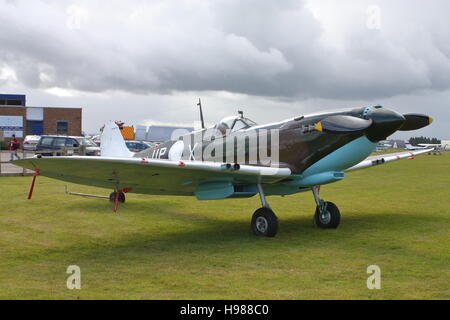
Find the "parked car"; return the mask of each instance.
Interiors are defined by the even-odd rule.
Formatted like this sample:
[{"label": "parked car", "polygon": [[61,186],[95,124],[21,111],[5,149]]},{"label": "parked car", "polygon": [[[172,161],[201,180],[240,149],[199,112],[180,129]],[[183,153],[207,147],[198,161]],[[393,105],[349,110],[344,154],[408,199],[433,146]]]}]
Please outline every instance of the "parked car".
[{"label": "parked car", "polygon": [[144,150],[150,148],[150,145],[144,142],[140,141],[125,141],[126,145],[130,151],[135,152],[139,152]]},{"label": "parked car", "polygon": [[32,151],[36,150],[36,147],[40,140],[41,136],[33,135],[27,135],[24,140],[23,143],[23,149],[25,150]]},{"label": "parked car", "polygon": [[85,147],[85,155],[100,155],[100,147],[94,142],[90,139],[84,137],[74,136],[51,136],[47,135],[41,137],[36,147],[36,154],[40,154],[46,156],[54,155],[53,152],[44,152],[47,151],[60,150],[66,148],[73,149],[73,154],[80,154],[80,147]]},{"label": "parked car", "polygon": [[90,138],[99,146],[101,145],[101,135],[96,135]]}]

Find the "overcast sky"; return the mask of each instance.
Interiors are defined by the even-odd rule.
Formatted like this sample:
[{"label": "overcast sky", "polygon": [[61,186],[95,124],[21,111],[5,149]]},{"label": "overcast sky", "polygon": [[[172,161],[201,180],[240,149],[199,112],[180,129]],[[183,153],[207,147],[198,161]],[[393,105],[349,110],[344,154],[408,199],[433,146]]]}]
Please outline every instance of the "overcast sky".
[{"label": "overcast sky", "polygon": [[261,123],[278,120],[320,110],[381,104],[402,113],[415,112],[430,114],[436,120],[431,126],[415,132],[396,134],[395,137],[406,138],[412,135],[426,135],[450,139],[450,18],[450,0],[349,1],[321,0],[213,0],[209,1],[191,0],[182,1],[106,0],[67,1],[61,0],[0,0],[0,93],[27,93],[28,104],[38,106],[83,106],[83,130],[96,133],[106,120],[122,120],[129,124],[165,123],[191,125],[199,119],[196,106],[197,98],[202,97],[206,121],[211,124],[241,108],[249,118]]}]

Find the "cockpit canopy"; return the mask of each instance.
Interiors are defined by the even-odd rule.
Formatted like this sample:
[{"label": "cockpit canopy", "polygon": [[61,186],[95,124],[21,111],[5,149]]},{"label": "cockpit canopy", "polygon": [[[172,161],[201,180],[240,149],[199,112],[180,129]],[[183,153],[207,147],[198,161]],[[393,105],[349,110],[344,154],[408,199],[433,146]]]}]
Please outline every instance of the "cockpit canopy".
[{"label": "cockpit canopy", "polygon": [[257,125],[255,122],[247,118],[242,117],[238,116],[231,116],[223,119],[217,123],[214,127],[216,129],[222,133],[224,135],[240,130],[246,129]]}]

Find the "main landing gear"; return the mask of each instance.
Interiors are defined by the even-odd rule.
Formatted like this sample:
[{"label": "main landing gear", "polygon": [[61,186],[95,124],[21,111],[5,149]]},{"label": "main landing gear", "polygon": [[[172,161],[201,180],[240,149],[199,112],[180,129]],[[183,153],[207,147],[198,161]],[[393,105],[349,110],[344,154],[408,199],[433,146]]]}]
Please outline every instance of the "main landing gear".
[{"label": "main landing gear", "polygon": [[338,207],[332,202],[326,202],[322,200],[319,196],[320,186],[315,186],[311,188],[317,205],[314,217],[314,221],[316,226],[320,228],[327,229],[333,229],[337,228],[340,222],[340,213]]},{"label": "main landing gear", "polygon": [[272,237],[276,235],[278,227],[278,219],[274,212],[272,211],[270,207],[266,201],[264,193],[261,184],[257,184],[258,193],[259,193],[262,205],[262,207],[256,210],[252,218],[251,223],[251,227],[254,234],[259,236]]},{"label": "main landing gear", "polygon": [[122,203],[126,202],[125,201],[125,192],[124,192],[121,190],[117,190],[113,192],[112,192],[109,197],[110,202],[113,202],[114,204],[113,208],[113,212],[117,212],[119,202]]},{"label": "main landing gear", "polygon": [[117,200],[117,201],[121,203],[125,203],[126,197],[125,198],[125,193],[121,191],[113,191],[109,196],[110,203],[111,202],[115,202],[116,196],[118,197]]},{"label": "main landing gear", "polygon": [[[261,184],[257,184],[257,189],[261,200],[262,206],[261,208],[257,209],[253,215],[251,222],[251,227],[254,234],[259,236],[272,237],[276,235],[278,228],[278,218],[272,210],[266,200]],[[316,186],[311,188],[317,205],[314,217],[315,225],[320,228],[327,229],[333,229],[337,228],[340,222],[340,213],[338,207],[332,202],[322,200],[319,196],[320,186]]]}]

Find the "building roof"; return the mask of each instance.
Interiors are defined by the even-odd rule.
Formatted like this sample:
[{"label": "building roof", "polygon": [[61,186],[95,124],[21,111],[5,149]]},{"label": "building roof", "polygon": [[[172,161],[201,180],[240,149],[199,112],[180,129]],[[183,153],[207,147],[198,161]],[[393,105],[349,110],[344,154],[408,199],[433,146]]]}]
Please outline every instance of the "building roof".
[{"label": "building roof", "polygon": [[406,144],[404,140],[395,139],[391,139],[387,141],[389,142],[387,143],[392,144],[393,148],[399,148],[403,149],[406,148]]},{"label": "building roof", "polygon": [[37,108],[54,109],[82,109],[82,107],[78,107],[56,106],[32,106],[14,105],[4,105],[0,104],[0,107],[5,107],[12,108],[10,107],[25,108]]}]

